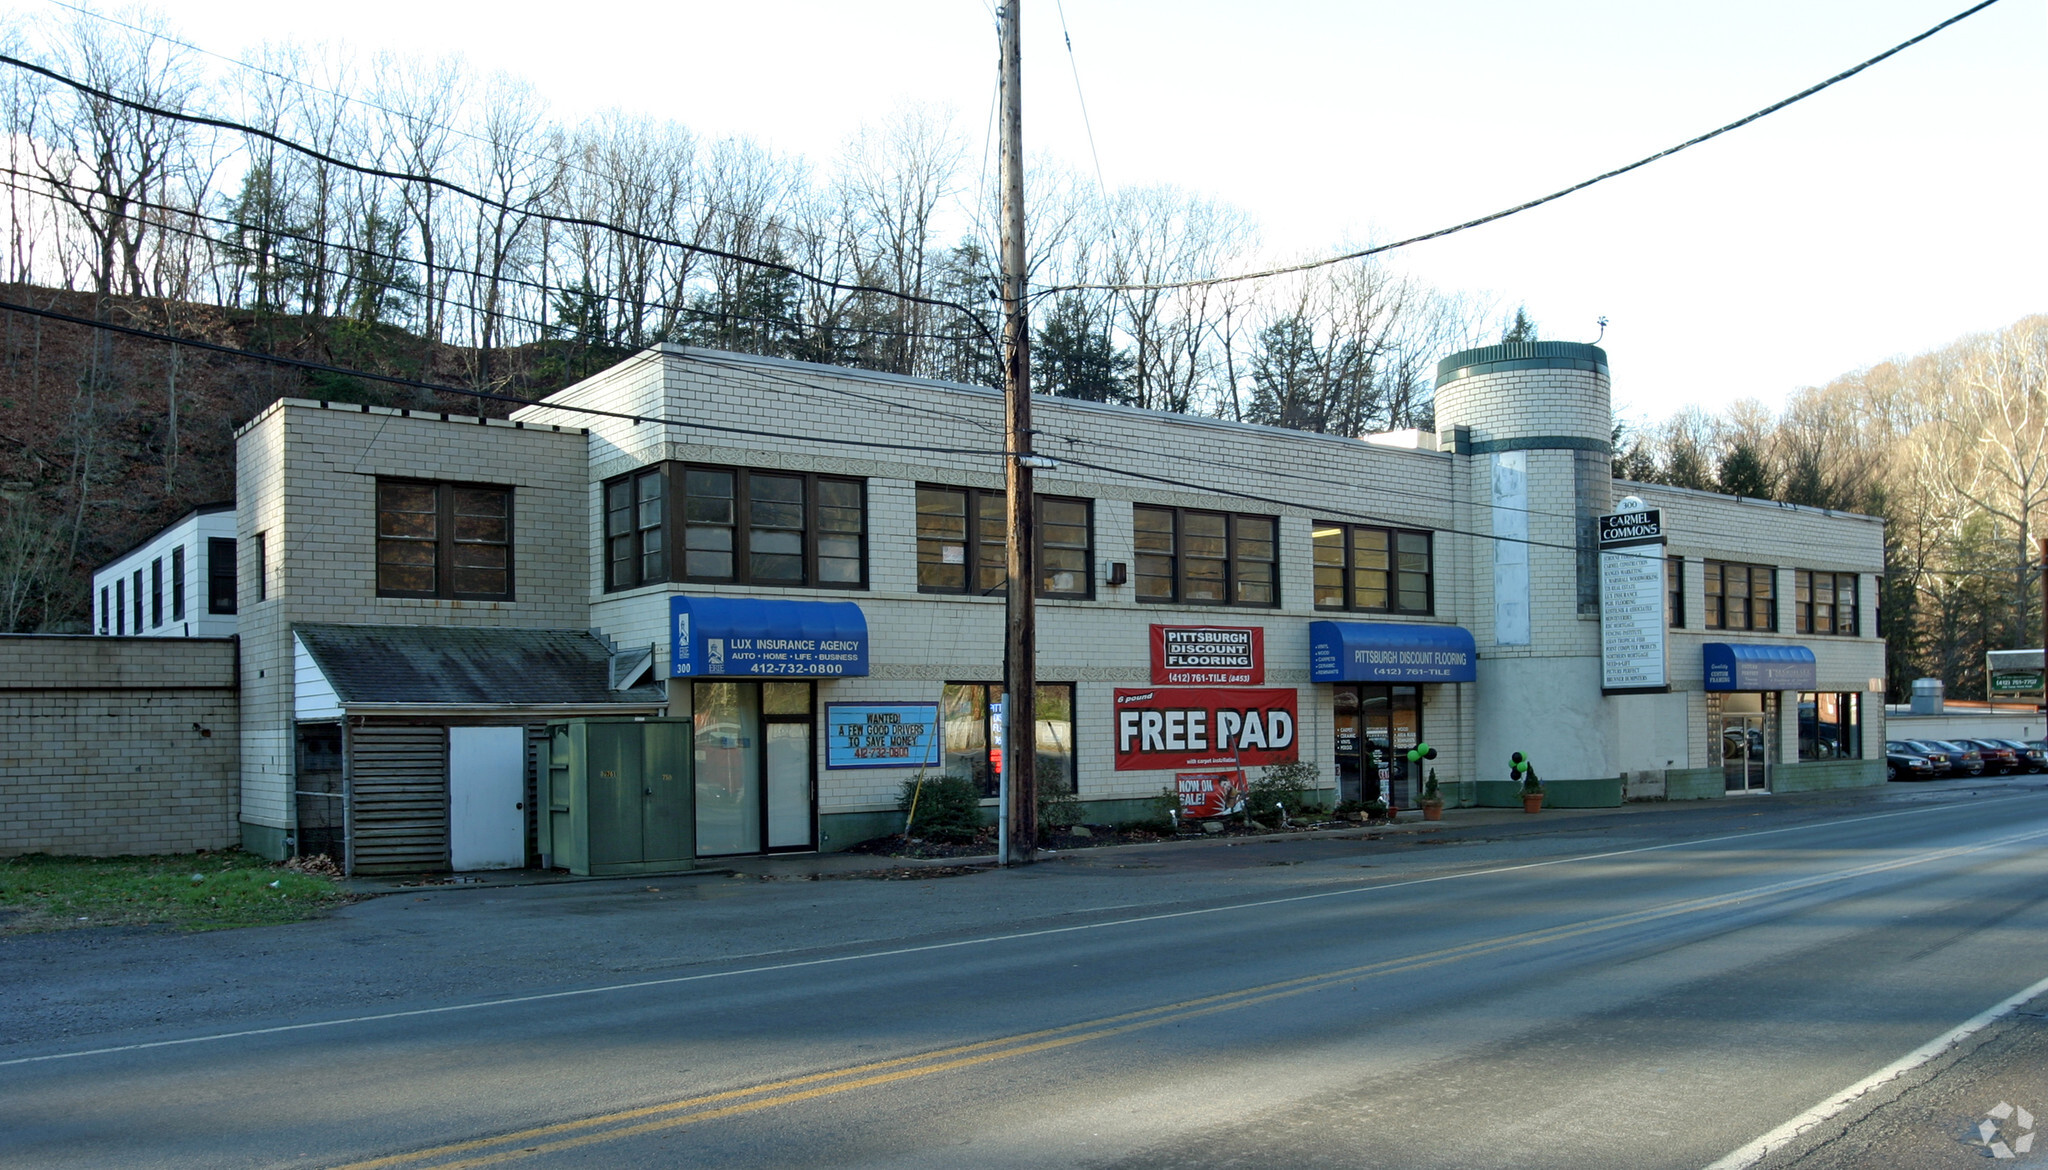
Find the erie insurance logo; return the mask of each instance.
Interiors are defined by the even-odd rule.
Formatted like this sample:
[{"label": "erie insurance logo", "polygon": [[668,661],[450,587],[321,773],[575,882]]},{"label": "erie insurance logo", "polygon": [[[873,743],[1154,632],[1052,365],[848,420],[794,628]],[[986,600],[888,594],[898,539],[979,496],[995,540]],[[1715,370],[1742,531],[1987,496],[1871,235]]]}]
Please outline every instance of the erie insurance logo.
[{"label": "erie insurance logo", "polygon": [[1995,1107],[1990,1109],[1974,1130],[1979,1140],[1970,1144],[1979,1146],[1990,1158],[2003,1160],[2020,1158],[2031,1152],[2035,1137],[2035,1117],[2027,1109],[2002,1101]]}]

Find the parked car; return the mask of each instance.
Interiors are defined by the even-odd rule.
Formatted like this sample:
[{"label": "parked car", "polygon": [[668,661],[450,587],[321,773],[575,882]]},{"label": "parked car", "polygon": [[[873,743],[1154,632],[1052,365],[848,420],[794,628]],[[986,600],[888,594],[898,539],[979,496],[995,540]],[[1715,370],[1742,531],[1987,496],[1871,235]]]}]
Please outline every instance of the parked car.
[{"label": "parked car", "polygon": [[1960,741],[1926,740],[1917,742],[1928,744],[1946,752],[1950,761],[1950,775],[1955,776],[1979,776],[1985,771],[1985,761],[1978,750]]},{"label": "parked car", "polygon": [[1995,771],[2000,774],[2013,774],[2023,766],[2022,757],[2012,748],[1995,739],[1974,738],[1960,741],[1964,745],[1977,748],[1987,771]]},{"label": "parked car", "polygon": [[1937,776],[1946,778],[1955,774],[1951,751],[1935,745],[1932,741],[1912,740],[1898,741],[1908,752],[1918,754],[1929,761]]},{"label": "parked car", "polygon": [[2038,745],[2016,740],[2004,739],[1997,741],[2012,748],[2020,756],[2022,769],[2033,774],[2048,771],[2048,747]]},{"label": "parked car", "polygon": [[1886,741],[1887,778],[1891,781],[1914,780],[1930,780],[1938,774],[1935,766],[1928,757],[1901,741]]}]

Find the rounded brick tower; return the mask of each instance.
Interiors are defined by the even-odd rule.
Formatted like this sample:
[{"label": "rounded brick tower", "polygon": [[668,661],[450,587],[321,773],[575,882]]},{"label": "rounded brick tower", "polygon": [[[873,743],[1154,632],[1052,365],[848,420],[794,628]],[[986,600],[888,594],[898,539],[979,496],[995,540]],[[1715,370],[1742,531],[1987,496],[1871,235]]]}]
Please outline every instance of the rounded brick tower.
[{"label": "rounded brick tower", "polygon": [[1476,688],[1477,779],[1506,780],[1511,752],[1527,752],[1545,781],[1605,778],[1617,775],[1614,715],[1602,692],[1596,519],[1611,509],[1611,393],[1606,354],[1597,346],[1570,341],[1507,342],[1452,354],[1438,363],[1435,411],[1443,447],[1458,454],[1472,539],[1466,610],[1479,652]]}]

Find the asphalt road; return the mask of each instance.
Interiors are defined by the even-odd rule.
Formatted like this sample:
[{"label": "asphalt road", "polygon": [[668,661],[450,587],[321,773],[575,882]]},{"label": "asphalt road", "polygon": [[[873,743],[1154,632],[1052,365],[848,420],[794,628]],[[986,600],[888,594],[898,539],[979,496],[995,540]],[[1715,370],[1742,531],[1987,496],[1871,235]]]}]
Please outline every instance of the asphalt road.
[{"label": "asphalt road", "polygon": [[[915,882],[658,879],[507,890],[405,892],[297,927],[194,936],[98,930],[0,940],[0,1167],[808,1166],[1707,1167],[1804,1118],[1757,1153],[1763,1166],[1971,1166],[1991,1158],[1977,1125],[2001,1102],[2048,1116],[2040,1000],[2020,1004],[1874,1086],[1863,1082],[2048,977],[2048,783],[2023,780],[1635,809],[1389,838],[1092,850],[1019,871]],[[1863,1086],[1826,1117],[1808,1112]]]}]

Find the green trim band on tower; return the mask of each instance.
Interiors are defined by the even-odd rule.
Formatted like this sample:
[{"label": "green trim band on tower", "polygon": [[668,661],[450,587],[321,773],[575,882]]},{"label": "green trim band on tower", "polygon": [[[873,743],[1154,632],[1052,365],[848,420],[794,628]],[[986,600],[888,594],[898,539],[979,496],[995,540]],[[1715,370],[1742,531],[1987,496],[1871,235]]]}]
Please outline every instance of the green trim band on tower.
[{"label": "green trim band on tower", "polygon": [[1469,453],[1474,455],[1523,450],[1556,450],[1565,449],[1590,451],[1611,456],[1612,450],[1610,441],[1576,436],[1531,436],[1526,437],[1470,442]]},{"label": "green trim band on tower", "polygon": [[1537,341],[1533,342],[1511,342],[1471,349],[1446,356],[1437,364],[1436,387],[1468,377],[1519,370],[1548,369],[1580,370],[1604,376],[1608,374],[1607,356],[1601,348],[1593,344],[1559,341]]}]

